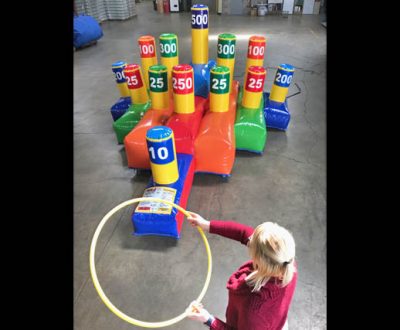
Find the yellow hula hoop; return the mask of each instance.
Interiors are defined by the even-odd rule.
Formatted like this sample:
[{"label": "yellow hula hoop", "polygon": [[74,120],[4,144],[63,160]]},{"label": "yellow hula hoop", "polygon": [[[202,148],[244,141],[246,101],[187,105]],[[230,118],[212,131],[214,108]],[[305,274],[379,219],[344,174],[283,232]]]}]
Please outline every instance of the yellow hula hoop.
[{"label": "yellow hula hoop", "polygon": [[[164,203],[173,206],[187,217],[190,216],[189,212],[178,205],[169,201],[151,197],[143,197],[139,198],[135,198],[124,202],[115,207],[105,215],[97,227],[92,240],[90,248],[90,272],[94,286],[98,294],[106,306],[118,317],[129,323],[140,327],[151,328],[158,328],[172,325],[184,319],[187,315],[187,311],[169,320],[158,322],[146,322],[135,319],[122,312],[116,307],[112,303],[105,294],[100,285],[97,276],[95,265],[95,250],[98,238],[101,231],[106,222],[110,219],[113,214],[126,206],[143,201],[152,201]],[[203,240],[206,249],[208,260],[207,274],[204,286],[200,294],[197,298],[196,301],[200,302],[203,298],[208,288],[211,276],[212,268],[212,259],[211,250],[207,239],[203,231],[199,226],[197,228]]]}]

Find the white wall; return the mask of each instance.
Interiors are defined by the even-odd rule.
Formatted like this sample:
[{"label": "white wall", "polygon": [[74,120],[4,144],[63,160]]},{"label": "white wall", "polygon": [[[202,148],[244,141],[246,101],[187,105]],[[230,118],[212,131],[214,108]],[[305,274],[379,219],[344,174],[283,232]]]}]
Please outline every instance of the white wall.
[{"label": "white wall", "polygon": [[284,0],[283,7],[283,9],[281,10],[289,12],[289,14],[292,14],[293,12],[294,0]]},{"label": "white wall", "polygon": [[302,14],[313,14],[314,4],[315,0],[304,0],[303,11],[302,9]]}]

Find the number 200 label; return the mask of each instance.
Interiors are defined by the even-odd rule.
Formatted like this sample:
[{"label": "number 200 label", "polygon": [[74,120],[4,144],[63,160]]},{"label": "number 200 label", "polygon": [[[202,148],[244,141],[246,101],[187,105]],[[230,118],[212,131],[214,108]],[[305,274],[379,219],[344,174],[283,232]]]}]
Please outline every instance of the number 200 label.
[{"label": "number 200 label", "polygon": [[126,79],[124,73],[121,68],[121,70],[115,70],[114,72],[117,83],[122,83],[126,81]]},{"label": "number 200 label", "polygon": [[278,70],[276,75],[275,78],[274,84],[285,88],[289,87],[292,80],[293,74],[295,72],[290,72],[282,70]]}]

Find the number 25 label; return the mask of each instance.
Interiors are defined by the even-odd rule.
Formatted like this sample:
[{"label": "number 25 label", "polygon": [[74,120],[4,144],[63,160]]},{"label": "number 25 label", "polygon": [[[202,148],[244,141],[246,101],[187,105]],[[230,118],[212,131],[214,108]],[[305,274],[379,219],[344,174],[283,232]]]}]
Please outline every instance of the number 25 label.
[{"label": "number 25 label", "polygon": [[247,90],[253,92],[261,92],[263,89],[264,82],[265,76],[253,75],[250,73],[249,72],[247,79],[246,91]]}]

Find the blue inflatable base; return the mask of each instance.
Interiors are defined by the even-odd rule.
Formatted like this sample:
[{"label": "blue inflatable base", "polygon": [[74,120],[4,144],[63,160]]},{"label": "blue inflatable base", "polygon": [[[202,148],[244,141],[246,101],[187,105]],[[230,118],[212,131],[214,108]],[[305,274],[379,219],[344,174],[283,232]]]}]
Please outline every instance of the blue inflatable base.
[{"label": "blue inflatable base", "polygon": [[266,125],[266,127],[273,128],[281,130],[286,130],[289,124],[291,116],[288,110],[287,99],[282,103],[269,100],[270,93],[264,92],[264,114]]},{"label": "blue inflatable base", "polygon": [[233,175],[229,174],[223,174],[215,172],[199,171],[195,171],[195,174],[210,174],[220,176],[223,178],[229,178]]},{"label": "blue inflatable base", "polygon": [[73,25],[73,44],[75,48],[80,48],[88,44],[99,39],[103,36],[103,32],[99,24],[92,16],[86,15],[78,15],[74,16]]},{"label": "blue inflatable base", "polygon": [[265,151],[261,151],[261,152],[257,150],[245,149],[240,148],[236,148],[236,150],[243,151],[245,151],[257,154],[258,155],[263,155],[263,152]]},{"label": "blue inflatable base", "polygon": [[[172,208],[171,214],[164,214],[148,213],[134,212],[132,215],[132,220],[134,228],[133,235],[138,236],[152,235],[172,237],[178,239],[180,238],[176,217],[178,213],[177,209]],[[182,194],[189,169],[192,163],[193,155],[177,153],[177,158],[179,178],[175,183],[168,185],[164,185],[162,186],[176,189],[176,194],[173,202],[178,205],[183,197]],[[146,188],[154,187],[158,186],[154,182],[152,176]]]},{"label": "blue inflatable base", "polygon": [[197,96],[201,96],[205,98],[207,98],[209,94],[210,86],[210,71],[216,64],[217,63],[213,60],[209,60],[207,64],[193,64],[191,61],[190,64],[193,68],[194,74],[194,94]]},{"label": "blue inflatable base", "polygon": [[123,114],[125,114],[131,104],[131,97],[121,97],[111,108],[111,116],[112,114],[113,121],[115,121],[120,118]]}]

